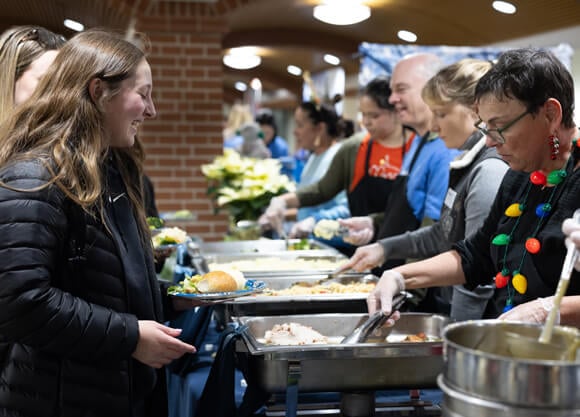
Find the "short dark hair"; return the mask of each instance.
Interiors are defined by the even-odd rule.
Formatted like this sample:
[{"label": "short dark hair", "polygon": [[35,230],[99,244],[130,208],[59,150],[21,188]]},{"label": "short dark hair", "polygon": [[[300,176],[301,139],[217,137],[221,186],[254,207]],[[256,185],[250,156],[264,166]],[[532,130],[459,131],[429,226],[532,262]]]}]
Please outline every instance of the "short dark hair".
[{"label": "short dark hair", "polygon": [[274,139],[277,135],[278,131],[274,116],[271,110],[269,109],[264,108],[264,109],[259,110],[255,118],[255,122],[259,124],[260,125],[267,125],[272,127],[274,132]]},{"label": "short dark hair", "polygon": [[361,95],[370,97],[376,103],[379,108],[385,109],[391,111],[395,111],[395,106],[389,103],[389,98],[391,94],[390,77],[386,76],[378,76],[369,82],[361,91]]},{"label": "short dark hair", "polygon": [[541,106],[550,98],[558,99],[562,107],[562,124],[568,128],[575,126],[573,119],[574,103],[574,88],[572,76],[559,59],[550,52],[545,50],[530,48],[523,48],[506,51],[500,55],[497,62],[478,82],[475,92],[475,99],[477,103],[484,95],[491,94],[499,99],[512,98],[520,101],[525,104],[529,112],[535,115]]},{"label": "short dark hair", "polygon": [[300,108],[305,111],[311,121],[315,124],[322,122],[326,124],[326,129],[329,136],[334,138],[341,137],[342,133],[339,126],[339,117],[338,115],[332,106],[325,104],[318,104],[312,101],[305,101],[300,104]]}]

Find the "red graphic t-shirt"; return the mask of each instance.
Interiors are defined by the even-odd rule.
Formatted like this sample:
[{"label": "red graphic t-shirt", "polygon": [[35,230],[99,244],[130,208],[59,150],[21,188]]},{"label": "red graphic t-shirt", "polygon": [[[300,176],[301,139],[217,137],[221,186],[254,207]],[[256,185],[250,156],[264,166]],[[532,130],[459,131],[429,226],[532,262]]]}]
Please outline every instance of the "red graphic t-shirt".
[{"label": "red graphic t-shirt", "polygon": [[[403,155],[402,146],[392,147],[386,147],[375,141],[373,141],[369,162],[368,175],[372,177],[378,177],[391,180],[395,179],[399,173],[402,165]],[[365,162],[368,147],[370,139],[370,134],[367,134],[362,141],[357,154],[353,179],[348,191],[353,191],[356,186],[364,176]],[[405,147],[405,153],[408,151],[415,137],[415,132],[410,137],[406,142]]]}]

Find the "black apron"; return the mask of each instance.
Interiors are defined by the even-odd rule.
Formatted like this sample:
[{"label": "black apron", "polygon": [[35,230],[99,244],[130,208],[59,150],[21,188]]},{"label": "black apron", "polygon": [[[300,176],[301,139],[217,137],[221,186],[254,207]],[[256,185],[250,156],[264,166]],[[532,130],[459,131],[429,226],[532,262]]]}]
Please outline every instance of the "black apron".
[{"label": "black apron", "polygon": [[[368,145],[365,159],[364,176],[355,187],[352,191],[347,194],[350,212],[352,217],[359,216],[366,216],[373,213],[377,213],[384,210],[389,198],[395,180],[391,180],[379,177],[374,177],[369,175],[369,163],[373,142],[370,138]],[[404,155],[405,149],[405,141],[404,139],[402,149]]]},{"label": "black apron", "polygon": [[[408,174],[399,174],[393,182],[391,192],[391,196],[384,207],[384,215],[382,223],[377,235],[377,240],[392,236],[396,236],[405,232],[414,230],[419,227],[421,222],[415,217],[413,210],[408,201],[406,195],[408,176],[412,171],[414,165],[429,135],[429,131],[425,136],[422,137],[414,155],[408,170]],[[382,271],[390,269],[405,263],[405,259],[390,259],[378,269]],[[379,272],[374,269],[373,272]]]}]

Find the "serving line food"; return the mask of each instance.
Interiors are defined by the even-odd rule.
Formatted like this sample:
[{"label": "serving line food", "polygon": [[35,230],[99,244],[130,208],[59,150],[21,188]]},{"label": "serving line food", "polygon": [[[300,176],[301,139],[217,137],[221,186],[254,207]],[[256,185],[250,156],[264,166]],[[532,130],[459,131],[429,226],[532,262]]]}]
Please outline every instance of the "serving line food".
[{"label": "serving line food", "polygon": [[[297,385],[301,391],[319,391],[372,390],[394,388],[427,388],[436,386],[436,378],[443,368],[441,332],[447,321],[446,317],[421,313],[403,313],[394,327],[380,327],[363,343],[344,345],[339,343],[343,337],[367,318],[367,314],[332,314],[242,317],[237,318],[237,322],[245,328],[242,334],[243,343],[238,343],[237,350],[249,356],[249,378],[268,392],[283,392],[287,389],[289,368],[292,364],[294,374],[299,367]],[[333,343],[296,346],[276,346],[263,343],[265,332],[282,323],[296,323],[316,329]],[[421,343],[387,342],[387,336],[417,334],[422,332],[433,337],[432,341]]]},{"label": "serving line food", "polygon": [[200,243],[200,249],[205,255],[220,254],[247,254],[264,253],[272,255],[283,254],[289,251],[301,253],[310,253],[313,251],[320,255],[336,255],[340,252],[334,248],[314,239],[288,239],[288,241],[277,239],[260,239],[256,240],[233,241],[219,242],[204,242]]},{"label": "serving line food", "polygon": [[308,275],[291,275],[261,278],[260,281],[264,282],[267,289],[263,292],[255,295],[228,301],[225,306],[227,318],[242,316],[255,316],[305,314],[336,313],[363,313],[367,311],[366,300],[368,294],[376,284],[378,278],[369,275],[357,273],[344,274],[320,286],[309,287],[295,284],[298,280],[302,282],[317,282],[325,275],[318,273],[312,273]]}]

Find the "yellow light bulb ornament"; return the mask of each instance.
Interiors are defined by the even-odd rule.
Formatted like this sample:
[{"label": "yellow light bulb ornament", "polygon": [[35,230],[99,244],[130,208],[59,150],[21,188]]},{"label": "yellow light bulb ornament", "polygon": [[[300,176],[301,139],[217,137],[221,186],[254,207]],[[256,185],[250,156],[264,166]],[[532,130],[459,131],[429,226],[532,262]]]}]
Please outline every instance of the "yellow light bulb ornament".
[{"label": "yellow light bulb ornament", "polygon": [[521,204],[517,203],[512,203],[505,211],[505,215],[509,217],[517,217],[521,216],[522,212]]},{"label": "yellow light bulb ornament", "polygon": [[522,274],[518,273],[513,276],[512,280],[512,284],[514,288],[518,293],[523,294],[526,292],[527,288],[527,281],[526,277]]}]

